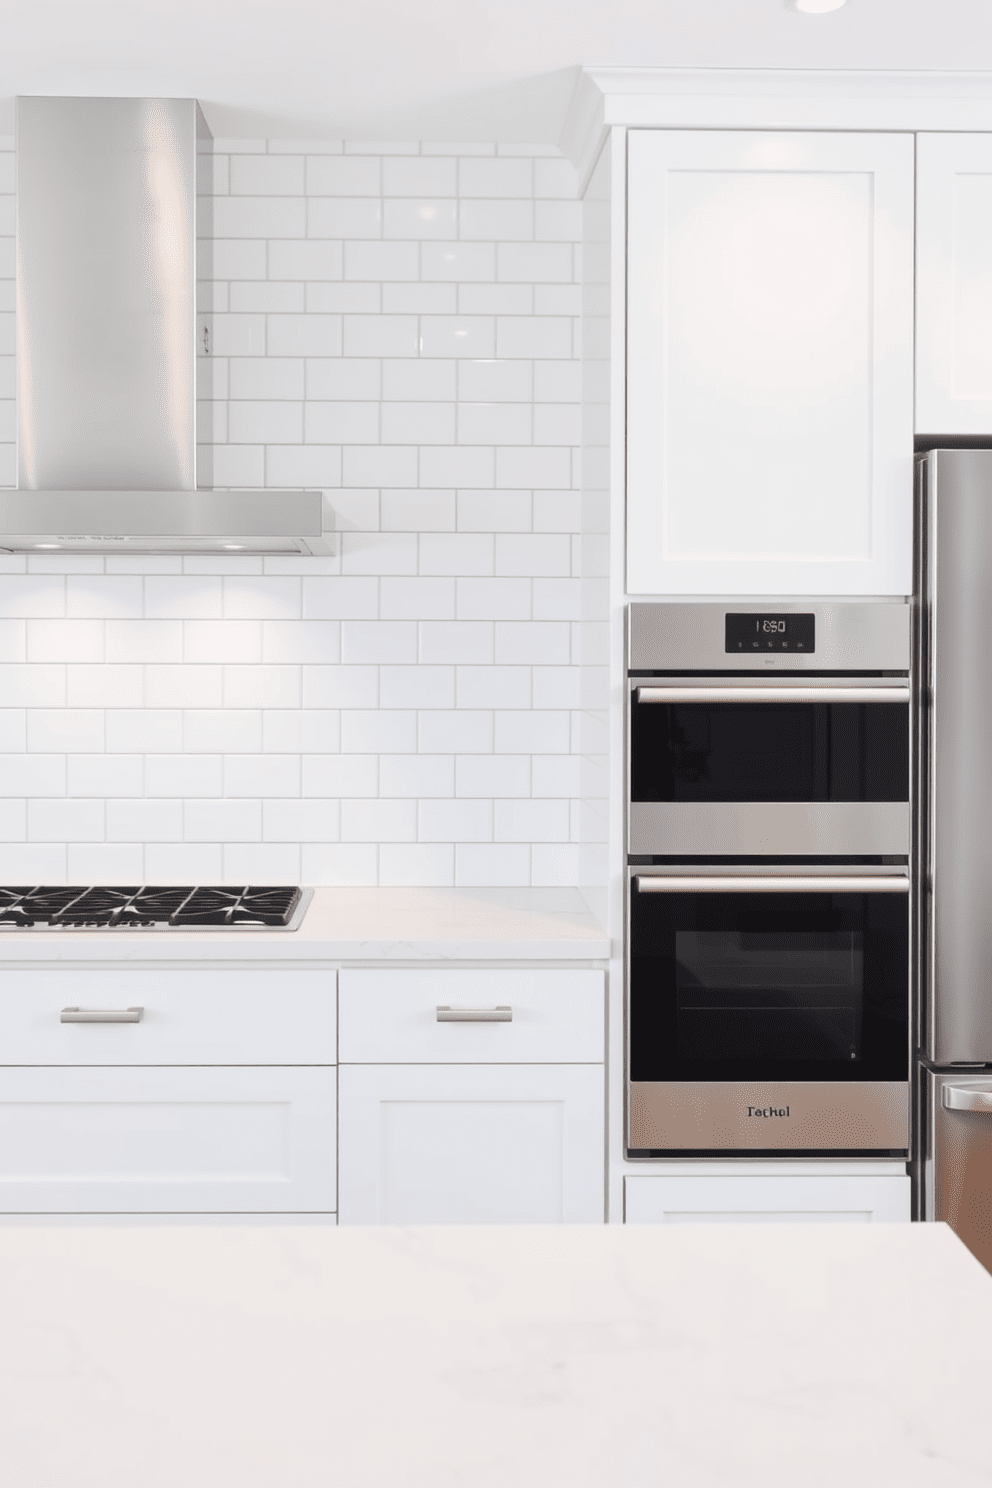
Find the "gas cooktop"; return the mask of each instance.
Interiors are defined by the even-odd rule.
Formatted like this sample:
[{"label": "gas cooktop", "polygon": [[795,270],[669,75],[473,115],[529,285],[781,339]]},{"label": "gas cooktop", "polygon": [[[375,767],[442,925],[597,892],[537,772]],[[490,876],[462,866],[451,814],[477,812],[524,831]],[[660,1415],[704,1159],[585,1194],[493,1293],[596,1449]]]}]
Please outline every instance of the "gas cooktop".
[{"label": "gas cooktop", "polygon": [[85,930],[149,929],[153,930],[278,929],[295,930],[299,926],[314,891],[294,887],[154,887],[64,887],[0,887],[0,929]]}]

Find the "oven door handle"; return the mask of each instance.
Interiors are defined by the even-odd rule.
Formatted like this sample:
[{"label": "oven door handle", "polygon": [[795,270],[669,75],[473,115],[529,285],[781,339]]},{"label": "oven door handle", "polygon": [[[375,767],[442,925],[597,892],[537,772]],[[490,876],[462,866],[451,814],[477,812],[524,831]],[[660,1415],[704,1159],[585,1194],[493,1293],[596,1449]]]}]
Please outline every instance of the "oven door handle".
[{"label": "oven door handle", "polygon": [[718,686],[638,685],[635,689],[636,700],[641,704],[664,703],[834,703],[909,704],[911,696],[909,683],[886,687],[856,686],[849,687],[806,685],[793,687],[756,685],[752,686]]},{"label": "oven door handle", "polygon": [[841,876],[793,875],[677,876],[637,874],[633,880],[638,893],[844,893],[849,892],[872,893],[908,893],[910,888],[909,876]]}]

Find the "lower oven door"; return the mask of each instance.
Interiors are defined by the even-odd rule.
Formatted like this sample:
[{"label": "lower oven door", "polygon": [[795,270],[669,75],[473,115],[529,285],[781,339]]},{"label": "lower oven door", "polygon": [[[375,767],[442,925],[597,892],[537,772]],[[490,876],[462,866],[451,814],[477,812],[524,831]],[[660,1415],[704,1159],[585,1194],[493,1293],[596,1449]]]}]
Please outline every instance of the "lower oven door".
[{"label": "lower oven door", "polygon": [[630,1154],[771,1152],[822,1153],[902,1153],[909,1144],[909,881],[904,872],[841,875],[762,870],[729,873],[638,870],[631,873],[629,906],[627,1146]]}]

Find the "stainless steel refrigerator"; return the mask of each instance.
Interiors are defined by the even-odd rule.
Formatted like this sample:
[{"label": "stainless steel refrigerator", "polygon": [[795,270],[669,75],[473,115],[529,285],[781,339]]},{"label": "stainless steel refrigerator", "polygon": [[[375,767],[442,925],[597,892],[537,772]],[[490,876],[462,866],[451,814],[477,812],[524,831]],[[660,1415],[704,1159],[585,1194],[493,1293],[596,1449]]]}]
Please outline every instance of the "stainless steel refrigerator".
[{"label": "stainless steel refrigerator", "polygon": [[992,450],[935,450],[918,461],[918,543],[917,674],[919,685],[917,853],[919,893],[917,923],[920,1025],[918,1126],[921,1217],[947,1221],[982,1262],[992,1271]]}]

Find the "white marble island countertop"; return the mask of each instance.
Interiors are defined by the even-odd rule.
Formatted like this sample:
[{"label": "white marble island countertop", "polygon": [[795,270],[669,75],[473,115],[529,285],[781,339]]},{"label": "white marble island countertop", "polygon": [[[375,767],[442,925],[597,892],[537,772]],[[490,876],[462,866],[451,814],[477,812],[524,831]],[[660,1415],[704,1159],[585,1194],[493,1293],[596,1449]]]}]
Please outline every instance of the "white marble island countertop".
[{"label": "white marble island countertop", "polygon": [[731,1488],[963,1488],[992,1482],[986,1354],[992,1323],[992,1280],[944,1225],[397,1229],[1,1227],[0,1228],[0,1461],[4,1488],[434,1488],[449,1486]]},{"label": "white marble island countertop", "polygon": [[319,887],[298,931],[76,931],[14,930],[0,934],[0,963],[59,962],[383,961],[604,960],[610,956],[610,938],[593,916],[579,891],[571,888],[517,889]]}]

